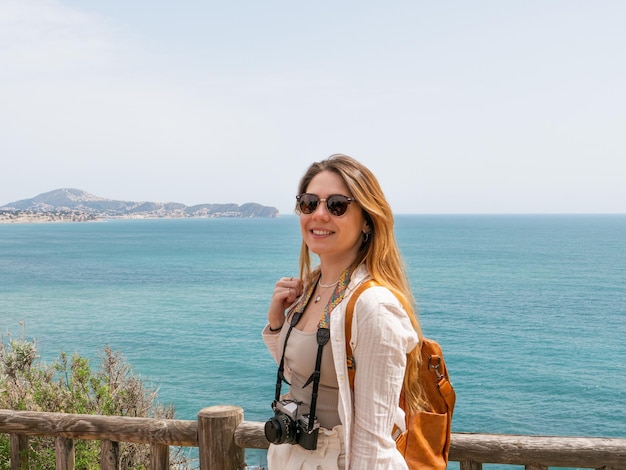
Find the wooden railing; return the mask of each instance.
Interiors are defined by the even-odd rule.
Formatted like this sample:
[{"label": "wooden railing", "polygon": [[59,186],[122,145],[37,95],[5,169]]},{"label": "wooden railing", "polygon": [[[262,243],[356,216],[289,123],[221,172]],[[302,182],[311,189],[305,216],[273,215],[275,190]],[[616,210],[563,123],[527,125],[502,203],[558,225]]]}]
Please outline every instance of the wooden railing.
[{"label": "wooden railing", "polygon": [[[11,446],[11,470],[28,469],[28,436],[51,436],[56,438],[56,469],[61,470],[74,470],[74,439],[100,440],[101,444],[100,467],[105,470],[117,470],[119,466],[119,442],[128,442],[150,445],[151,470],[166,470],[169,466],[169,446],[198,447],[200,470],[239,470],[245,467],[245,448],[265,449],[269,446],[263,432],[263,423],[243,421],[243,409],[235,406],[215,406],[200,410],[197,420],[161,420],[157,419],[0,410],[0,433],[9,433]],[[543,470],[549,467],[570,467],[609,470],[626,470],[626,439],[616,438],[554,437],[453,433],[451,443],[450,460],[460,462],[460,470],[481,470],[484,463],[524,465],[526,470]]]}]

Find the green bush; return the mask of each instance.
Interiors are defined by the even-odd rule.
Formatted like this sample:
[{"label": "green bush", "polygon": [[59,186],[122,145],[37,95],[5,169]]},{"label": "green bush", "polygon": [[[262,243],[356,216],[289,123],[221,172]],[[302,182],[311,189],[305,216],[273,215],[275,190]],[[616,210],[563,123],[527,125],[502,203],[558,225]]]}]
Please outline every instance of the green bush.
[{"label": "green bush", "polygon": [[[100,356],[100,369],[93,370],[88,359],[76,354],[69,355],[63,351],[51,365],[43,364],[37,353],[36,340],[27,340],[23,330],[21,339],[13,339],[9,333],[7,339],[3,336],[0,345],[0,405],[2,409],[157,418],[162,419],[174,419],[174,407],[161,405],[157,401],[157,391],[149,386],[139,377],[134,374],[130,365],[126,362],[121,353],[106,346]],[[52,437],[30,437],[29,442],[29,467],[43,470],[55,468],[55,443]],[[149,463],[149,446],[129,443],[120,443],[121,469],[138,469],[147,468]],[[99,469],[100,442],[92,440],[75,440],[76,469]],[[10,469],[9,436],[0,433],[0,470]],[[182,454],[181,449],[177,449],[170,461],[179,468],[189,468],[187,460]]]}]

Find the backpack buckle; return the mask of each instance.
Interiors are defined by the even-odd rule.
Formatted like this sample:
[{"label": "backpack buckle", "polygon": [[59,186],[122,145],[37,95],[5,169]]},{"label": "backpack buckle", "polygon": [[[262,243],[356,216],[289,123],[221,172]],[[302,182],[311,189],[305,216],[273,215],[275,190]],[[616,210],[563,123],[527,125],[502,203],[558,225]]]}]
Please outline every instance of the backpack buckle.
[{"label": "backpack buckle", "polygon": [[438,379],[442,378],[444,376],[443,375],[439,369],[441,365],[441,357],[437,355],[430,355],[428,359],[428,369],[434,369]]}]

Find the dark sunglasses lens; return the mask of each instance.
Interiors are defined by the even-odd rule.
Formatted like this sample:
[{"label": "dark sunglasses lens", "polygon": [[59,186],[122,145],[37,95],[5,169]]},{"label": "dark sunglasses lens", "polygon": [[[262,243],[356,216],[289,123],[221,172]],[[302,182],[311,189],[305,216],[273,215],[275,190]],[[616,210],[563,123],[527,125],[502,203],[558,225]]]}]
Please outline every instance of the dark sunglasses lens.
[{"label": "dark sunglasses lens", "polygon": [[313,213],[316,209],[319,203],[319,197],[309,194],[303,194],[299,200],[299,208],[301,212],[305,214],[309,214]]},{"label": "dark sunglasses lens", "polygon": [[336,216],[340,216],[344,214],[348,208],[349,200],[347,197],[339,195],[333,195],[328,198],[326,202],[328,210],[332,215]]}]

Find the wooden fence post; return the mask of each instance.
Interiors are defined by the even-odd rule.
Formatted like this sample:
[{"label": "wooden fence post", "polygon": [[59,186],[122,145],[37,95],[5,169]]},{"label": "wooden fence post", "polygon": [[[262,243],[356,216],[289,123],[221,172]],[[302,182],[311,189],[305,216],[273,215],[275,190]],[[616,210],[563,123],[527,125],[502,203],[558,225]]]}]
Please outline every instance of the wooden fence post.
[{"label": "wooden fence post", "polygon": [[167,470],[169,467],[169,446],[161,444],[153,443],[150,446],[150,454],[151,470]]},{"label": "wooden fence post", "polygon": [[482,464],[483,463],[474,461],[468,460],[461,460],[460,463],[460,470],[482,470]]},{"label": "wooden fence post", "polygon": [[75,470],[75,449],[74,440],[61,437],[57,437],[55,441],[56,465],[56,470]]},{"label": "wooden fence post", "polygon": [[100,465],[102,470],[120,470],[120,447],[118,442],[104,439],[106,440],[101,440],[100,447],[101,445]]},{"label": "wooden fence post", "polygon": [[198,413],[198,437],[200,470],[238,470],[245,467],[245,449],[236,445],[234,435],[236,428],[243,420],[243,409],[236,406],[220,406],[205,407]]},{"label": "wooden fence post", "polygon": [[10,434],[10,454],[11,470],[28,470],[28,443],[29,441],[28,436],[17,434]]}]

